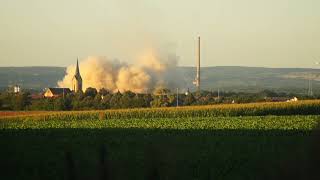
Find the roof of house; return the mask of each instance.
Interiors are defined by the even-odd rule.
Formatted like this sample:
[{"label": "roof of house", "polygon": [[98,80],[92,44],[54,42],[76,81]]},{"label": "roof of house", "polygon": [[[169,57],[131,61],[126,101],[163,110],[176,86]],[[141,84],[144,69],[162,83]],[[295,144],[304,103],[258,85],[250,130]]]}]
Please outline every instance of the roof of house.
[{"label": "roof of house", "polygon": [[52,93],[54,95],[59,95],[65,93],[71,93],[71,90],[68,88],[48,88]]}]

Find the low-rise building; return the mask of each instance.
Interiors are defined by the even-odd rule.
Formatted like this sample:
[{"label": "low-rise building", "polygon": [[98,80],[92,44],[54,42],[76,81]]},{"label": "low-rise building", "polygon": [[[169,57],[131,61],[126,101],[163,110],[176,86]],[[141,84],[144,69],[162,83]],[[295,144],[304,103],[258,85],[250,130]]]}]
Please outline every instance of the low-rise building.
[{"label": "low-rise building", "polygon": [[68,94],[72,92],[71,91],[69,88],[49,88],[45,91],[44,96],[44,97],[49,98],[60,97]]},{"label": "low-rise building", "polygon": [[19,85],[15,85],[13,88],[13,92],[16,93],[20,93],[21,88],[20,87]]}]

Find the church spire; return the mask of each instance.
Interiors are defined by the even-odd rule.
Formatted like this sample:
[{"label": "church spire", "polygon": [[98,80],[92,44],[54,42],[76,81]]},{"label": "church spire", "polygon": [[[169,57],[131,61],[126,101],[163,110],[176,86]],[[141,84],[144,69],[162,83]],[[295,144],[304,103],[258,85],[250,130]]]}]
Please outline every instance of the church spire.
[{"label": "church spire", "polygon": [[75,92],[82,92],[82,79],[80,73],[78,59],[77,57],[77,61],[75,74],[72,80],[72,90]]},{"label": "church spire", "polygon": [[80,76],[80,74],[78,62],[78,58],[77,57],[77,62],[76,69],[75,76]]}]

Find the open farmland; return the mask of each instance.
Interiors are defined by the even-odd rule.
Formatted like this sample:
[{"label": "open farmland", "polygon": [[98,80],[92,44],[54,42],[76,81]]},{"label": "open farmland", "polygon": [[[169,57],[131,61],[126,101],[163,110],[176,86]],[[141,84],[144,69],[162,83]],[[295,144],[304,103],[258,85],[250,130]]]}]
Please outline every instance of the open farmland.
[{"label": "open farmland", "polygon": [[180,107],[158,108],[146,108],[124,109],[107,110],[97,111],[42,111],[38,112],[30,111],[22,112],[24,111],[16,112],[0,112],[0,119],[28,119],[28,118],[40,120],[62,120],[101,119],[111,119],[134,118],[175,118],[198,117],[214,117],[249,116],[255,116],[278,115],[320,115],[320,100],[305,100],[307,101],[291,102],[265,103],[235,104],[210,105],[204,106],[186,106]]},{"label": "open farmland", "polygon": [[50,112],[46,114],[1,117],[0,123],[0,156],[2,167],[1,179],[281,179],[310,179],[318,171],[313,171],[314,163],[320,159],[318,153],[320,149],[318,145],[319,139],[315,130],[320,120],[319,111],[319,100],[294,103],[278,103],[208,106],[173,108],[118,110],[78,112]]},{"label": "open farmland", "polygon": [[0,117],[15,117],[26,116],[30,116],[34,115],[37,116],[46,114],[50,114],[50,112],[46,111],[0,111]]}]

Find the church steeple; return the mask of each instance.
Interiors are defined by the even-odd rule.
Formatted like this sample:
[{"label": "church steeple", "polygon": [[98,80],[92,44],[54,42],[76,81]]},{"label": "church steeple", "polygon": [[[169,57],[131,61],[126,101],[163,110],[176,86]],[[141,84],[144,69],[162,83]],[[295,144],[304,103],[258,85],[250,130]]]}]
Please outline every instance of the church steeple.
[{"label": "church steeple", "polygon": [[77,60],[76,69],[75,76],[80,76],[79,66],[78,63],[78,57]]},{"label": "church steeple", "polygon": [[77,57],[77,61],[75,74],[72,80],[72,90],[75,92],[82,92],[82,78],[80,74],[79,66],[78,62],[78,58]]}]

